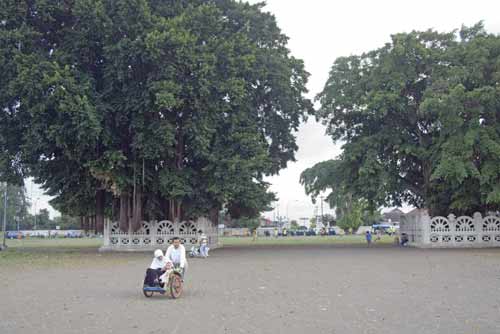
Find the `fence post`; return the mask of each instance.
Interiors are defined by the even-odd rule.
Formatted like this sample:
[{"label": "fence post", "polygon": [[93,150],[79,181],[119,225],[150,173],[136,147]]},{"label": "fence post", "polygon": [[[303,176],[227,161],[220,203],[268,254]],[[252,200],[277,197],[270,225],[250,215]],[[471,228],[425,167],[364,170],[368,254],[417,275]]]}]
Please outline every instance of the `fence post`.
[{"label": "fence post", "polygon": [[475,238],[474,244],[480,244],[483,242],[482,237],[484,232],[483,229],[483,218],[481,213],[477,212],[476,211],[473,215],[473,221],[475,229],[475,234],[476,240]]},{"label": "fence post", "polygon": [[104,247],[109,247],[110,245],[110,228],[109,219],[106,218],[104,223],[103,236]]},{"label": "fence post", "polygon": [[151,224],[151,230],[150,228],[151,236],[151,244],[152,246],[156,246],[157,232],[158,227],[159,223],[159,221],[152,221]]},{"label": "fence post", "polygon": [[430,234],[431,218],[429,214],[427,209],[422,209],[420,210],[419,211],[418,220],[420,221],[419,223],[422,229],[422,244],[426,246],[430,245]]},{"label": "fence post", "polygon": [[456,216],[452,213],[450,213],[447,218],[448,218],[449,226],[450,230],[449,234],[451,238],[450,242],[454,248],[456,245],[456,243],[455,238],[457,234],[456,229]]}]

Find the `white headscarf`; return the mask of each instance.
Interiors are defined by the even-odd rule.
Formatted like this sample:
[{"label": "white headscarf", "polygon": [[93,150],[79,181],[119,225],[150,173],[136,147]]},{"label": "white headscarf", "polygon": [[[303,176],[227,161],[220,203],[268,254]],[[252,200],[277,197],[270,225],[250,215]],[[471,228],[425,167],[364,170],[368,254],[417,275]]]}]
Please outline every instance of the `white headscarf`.
[{"label": "white headscarf", "polygon": [[155,270],[158,269],[162,269],[166,266],[167,262],[167,260],[164,255],[162,250],[161,252],[159,249],[154,252],[154,258],[150,266],[150,268]]}]

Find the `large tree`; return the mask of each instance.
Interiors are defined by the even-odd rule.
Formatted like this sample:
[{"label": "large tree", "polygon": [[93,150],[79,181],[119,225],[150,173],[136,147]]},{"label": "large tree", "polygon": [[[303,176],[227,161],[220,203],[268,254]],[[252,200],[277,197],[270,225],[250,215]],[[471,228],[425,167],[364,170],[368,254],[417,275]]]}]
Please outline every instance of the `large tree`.
[{"label": "large tree", "polygon": [[479,23],[471,28],[463,27],[459,33],[439,33],[433,30],[392,35],[392,41],[381,48],[358,56],[342,57],[335,61],[324,89],[318,96],[321,106],[316,116],[327,126],[327,132],[334,140],[343,142],[343,152],[338,163],[343,166],[334,173],[356,198],[369,200],[372,205],[400,205],[405,202],[418,207],[428,207],[433,214],[448,214],[451,209],[457,213],[471,213],[476,210],[498,210],[500,205],[500,90],[498,83],[500,76],[500,36],[488,34]]},{"label": "large tree", "polygon": [[9,69],[0,91],[0,104],[5,112],[2,125],[10,131],[0,138],[3,150],[0,160],[2,177],[33,175],[54,198],[53,204],[68,215],[95,216],[97,226],[102,228],[104,215],[117,217],[123,230],[139,228],[141,219],[183,219],[206,215],[214,219],[223,206],[255,217],[274,199],[262,177],[276,173],[292,159],[297,148],[293,134],[300,122],[312,108],[310,101],[304,98],[307,75],[301,61],[292,57],[286,47],[287,39],[280,31],[273,16],[262,11],[262,6],[233,1],[139,0],[77,0],[63,3],[52,1],[0,1],[6,11],[0,15],[1,64]]}]

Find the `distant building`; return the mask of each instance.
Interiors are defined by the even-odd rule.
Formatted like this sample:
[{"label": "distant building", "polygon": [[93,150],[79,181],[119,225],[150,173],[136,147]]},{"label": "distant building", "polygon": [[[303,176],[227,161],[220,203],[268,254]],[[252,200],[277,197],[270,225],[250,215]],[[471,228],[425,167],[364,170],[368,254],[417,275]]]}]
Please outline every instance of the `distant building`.
[{"label": "distant building", "polygon": [[401,210],[397,208],[395,209],[390,211],[383,214],[383,223],[391,225],[394,225],[399,226],[399,225],[401,221],[401,217],[405,215],[405,213]]},{"label": "distant building", "polygon": [[262,217],[260,219],[260,225],[261,227],[265,227],[272,226],[273,224],[272,220]]}]

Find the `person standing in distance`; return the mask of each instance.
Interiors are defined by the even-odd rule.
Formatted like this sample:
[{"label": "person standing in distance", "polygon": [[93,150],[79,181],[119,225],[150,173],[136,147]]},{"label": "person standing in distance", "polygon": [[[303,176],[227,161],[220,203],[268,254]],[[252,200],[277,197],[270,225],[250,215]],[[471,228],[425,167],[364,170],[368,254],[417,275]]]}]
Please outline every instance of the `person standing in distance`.
[{"label": "person standing in distance", "polygon": [[366,231],[366,235],[365,236],[368,247],[371,245],[372,237],[372,235],[370,231]]}]

